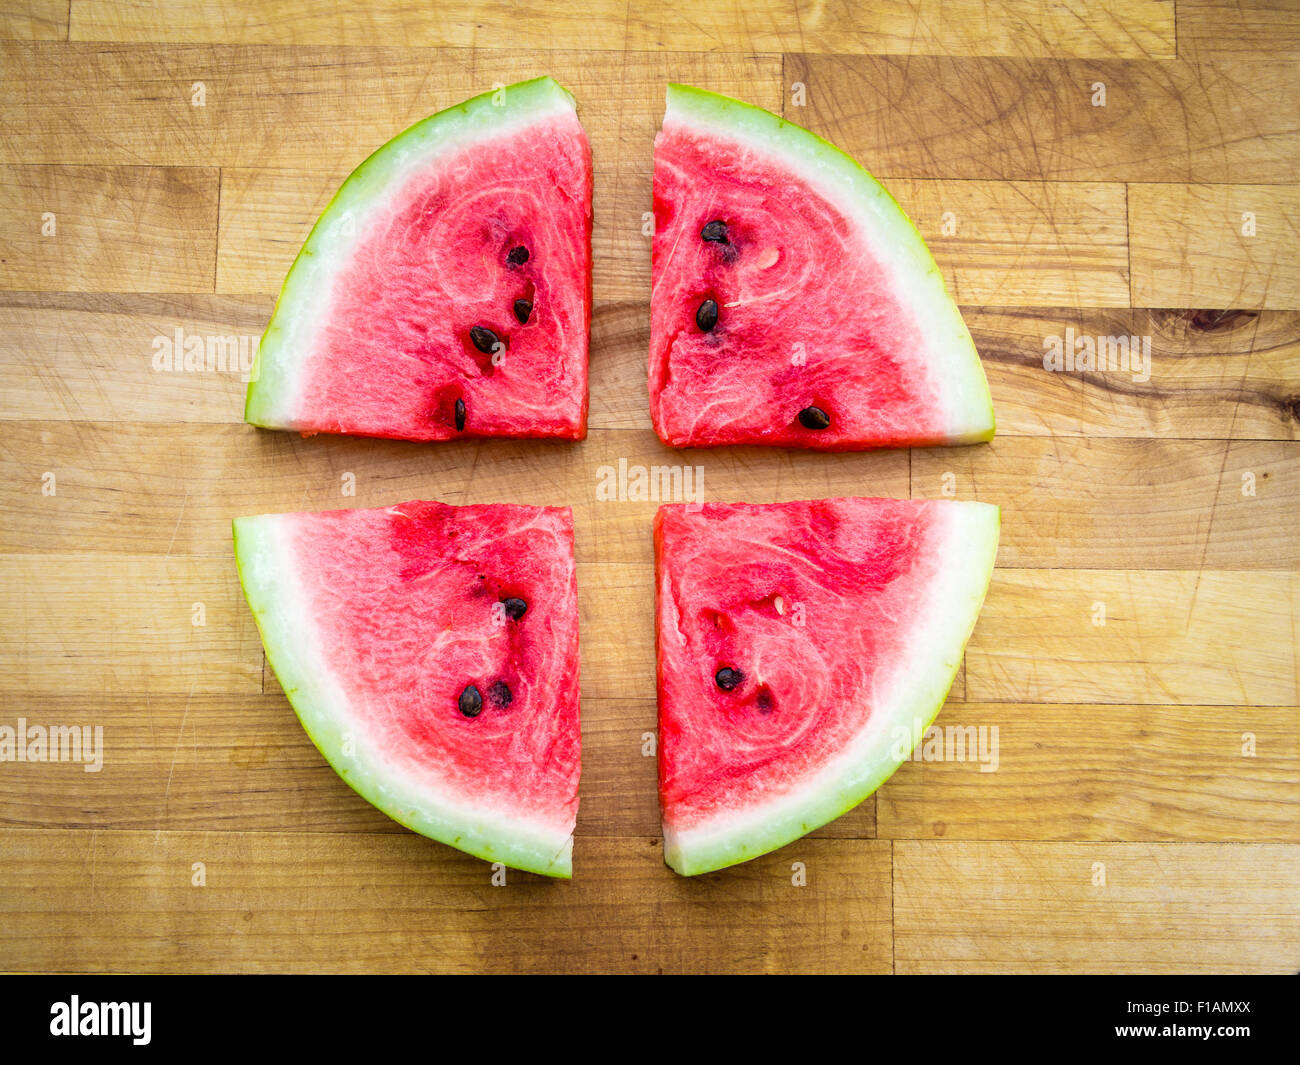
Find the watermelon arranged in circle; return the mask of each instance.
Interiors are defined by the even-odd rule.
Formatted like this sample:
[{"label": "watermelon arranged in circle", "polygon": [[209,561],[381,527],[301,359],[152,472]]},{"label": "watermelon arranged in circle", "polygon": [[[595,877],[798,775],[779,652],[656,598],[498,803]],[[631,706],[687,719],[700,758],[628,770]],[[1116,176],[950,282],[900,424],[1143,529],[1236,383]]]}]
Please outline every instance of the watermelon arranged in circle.
[{"label": "watermelon arranged in circle", "polygon": [[351,175],[322,214],[289,273],[261,345],[246,403],[246,420],[267,428],[425,440],[486,436],[584,438],[586,430],[588,341],[590,320],[592,167],[589,144],[569,93],[547,77],[496,90],[423,120],[380,148]]},{"label": "watermelon arranged in circle", "polygon": [[568,508],[411,502],[385,508],[245,517],[234,522],[235,551],[244,592],[261,632],[268,659],[311,739],[340,776],[362,796],[406,827],[479,857],[549,876],[569,877],[580,771],[578,627],[572,515]]},{"label": "watermelon arranged in circle", "polygon": [[765,505],[736,504],[670,505],[659,508],[655,521],[660,793],[666,863],[688,876],[743,862],[787,844],[846,812],[875,791],[901,765],[946,698],[990,581],[999,533],[999,508],[977,502],[839,498]]},{"label": "watermelon arranged in circle", "polygon": [[923,240],[891,196],[855,161],[816,135],[763,110],[699,89],[672,84],[662,130],[655,139],[653,270],[649,388],[653,424],[662,441],[675,446],[762,444],[831,450],[976,442],[992,438],[994,421],[989,389],[970,335]]}]

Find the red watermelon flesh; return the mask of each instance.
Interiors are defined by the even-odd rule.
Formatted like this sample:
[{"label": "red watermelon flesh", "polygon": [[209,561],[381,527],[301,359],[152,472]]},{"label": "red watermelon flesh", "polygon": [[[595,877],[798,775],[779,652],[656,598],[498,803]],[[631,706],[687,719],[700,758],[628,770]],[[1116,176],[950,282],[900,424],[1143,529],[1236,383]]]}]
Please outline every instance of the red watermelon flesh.
[{"label": "red watermelon flesh", "polygon": [[649,384],[653,423],[662,440],[676,446],[767,444],[832,450],[970,442],[993,436],[993,413],[985,376],[965,325],[919,235],[890,196],[855,162],[815,135],[762,110],[701,90],[675,85],[669,87],[667,112],[655,145],[653,275]]},{"label": "red watermelon flesh", "polygon": [[569,876],[580,757],[577,600],[571,513],[565,508],[489,505],[455,507],[433,502],[412,502],[386,508],[239,518],[235,525],[236,552],[246,595],[261,629],[268,657],[308,733],[337,771],[365,798],[414,830],[484,858],[551,875]]},{"label": "red watermelon flesh", "polygon": [[691,875],[744,861],[792,841],[855,806],[887,779],[943,704],[989,582],[998,536],[998,509],[981,503],[847,498],[765,505],[736,504],[672,505],[660,508],[656,520],[659,762],[666,859],[677,871]]},{"label": "red watermelon flesh", "polygon": [[255,380],[249,386],[246,417],[255,424],[275,428],[425,440],[475,436],[583,438],[586,426],[592,170],[589,145],[568,93],[548,78],[501,89],[434,116],[388,142],[350,177],[316,225],[289,277],[260,348]]}]

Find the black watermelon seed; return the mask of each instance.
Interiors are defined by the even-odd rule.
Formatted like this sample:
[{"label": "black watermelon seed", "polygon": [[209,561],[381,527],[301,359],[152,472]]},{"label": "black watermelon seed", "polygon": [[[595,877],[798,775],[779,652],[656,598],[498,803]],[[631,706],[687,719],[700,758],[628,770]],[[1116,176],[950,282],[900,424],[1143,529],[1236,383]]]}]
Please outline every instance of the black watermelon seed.
[{"label": "black watermelon seed", "polygon": [[730,691],[736,688],[744,679],[744,675],[741,671],[728,667],[722,667],[715,675],[715,681],[718,687],[724,691]]},{"label": "black watermelon seed", "polygon": [[824,410],[816,406],[809,406],[799,412],[798,419],[803,426],[811,430],[822,430],[830,427],[830,417]]},{"label": "black watermelon seed", "polygon": [[531,314],[533,307],[533,303],[528,300],[520,298],[515,300],[513,306],[514,315],[520,324],[526,324]]},{"label": "black watermelon seed", "polygon": [[513,620],[518,620],[522,618],[527,610],[527,604],[524,599],[516,597],[509,597],[501,601],[506,614]]},{"label": "black watermelon seed", "polygon": [[717,324],[718,318],[718,305],[713,299],[707,299],[700,304],[696,314],[696,324],[703,332],[711,332]]},{"label": "black watermelon seed", "polygon": [[510,688],[504,681],[498,680],[489,689],[488,695],[495,706],[503,709],[510,706],[513,701],[513,694]]},{"label": "black watermelon seed", "polygon": [[525,247],[521,245],[515,247],[510,250],[507,256],[507,262],[511,265],[516,266],[524,264],[529,260],[530,256],[529,250]]},{"label": "black watermelon seed", "polygon": [[756,704],[759,709],[765,711],[769,711],[772,707],[773,702],[771,692],[766,688],[762,688],[758,693],[756,699]]},{"label": "black watermelon seed", "polygon": [[720,220],[714,220],[706,224],[701,231],[701,238],[706,241],[725,245],[729,243],[728,234],[726,223]]},{"label": "black watermelon seed", "polygon": [[456,430],[460,432],[464,430],[466,422],[466,406],[463,398],[457,398],[454,410],[454,421]]},{"label": "black watermelon seed", "polygon": [[488,354],[493,354],[500,345],[500,340],[496,333],[490,329],[482,326],[473,326],[470,332],[472,342],[479,351]]},{"label": "black watermelon seed", "polygon": [[471,684],[464,689],[458,698],[458,708],[460,713],[467,718],[476,717],[481,712],[483,703],[482,697],[477,687]]}]

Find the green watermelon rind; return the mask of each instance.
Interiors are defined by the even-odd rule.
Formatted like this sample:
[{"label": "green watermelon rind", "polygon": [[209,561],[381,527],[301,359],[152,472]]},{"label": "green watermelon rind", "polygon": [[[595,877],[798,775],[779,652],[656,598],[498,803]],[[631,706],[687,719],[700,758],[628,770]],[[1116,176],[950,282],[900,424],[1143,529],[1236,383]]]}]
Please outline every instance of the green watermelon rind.
[{"label": "green watermelon rind", "polygon": [[297,393],[295,378],[310,348],[309,331],[328,301],[332,273],[346,258],[354,236],[364,232],[363,215],[385,204],[384,192],[396,192],[406,174],[421,162],[474,141],[494,136],[513,126],[565,109],[577,113],[573,96],[553,79],[544,76],[488,92],[425,118],[392,138],[363,161],[345,180],[317,220],[283,282],[276,306],[261,340],[247,386],[244,421],[263,428],[311,430],[295,421],[293,406]]},{"label": "green watermelon rind", "polygon": [[337,774],[363,798],[406,828],[479,858],[545,876],[568,879],[572,876],[572,834],[565,837],[509,818],[498,811],[477,809],[414,789],[366,747],[362,737],[348,735],[343,697],[329,685],[329,669],[309,638],[310,617],[293,615],[298,596],[289,565],[282,555],[278,519],[285,516],[271,514],[234,519],[233,528],[235,555],[243,592],[257,624],[268,660],[306,733]]},{"label": "green watermelon rind", "polygon": [[673,83],[668,86],[665,124],[675,118],[720,136],[732,138],[782,160],[795,174],[815,187],[834,205],[851,215],[866,211],[864,222],[887,239],[872,245],[876,253],[893,256],[899,268],[907,271],[907,297],[912,299],[916,322],[929,331],[929,350],[940,354],[946,363],[937,369],[936,386],[944,390],[947,427],[946,444],[966,444],[990,441],[995,434],[995,418],[991,394],[979,355],[964,320],[924,239],[893,196],[851,156],[811,131],[754,105],[692,86]]},{"label": "green watermelon rind", "polygon": [[851,810],[877,791],[909,757],[914,746],[909,742],[906,757],[898,757],[895,727],[906,727],[913,737],[930,726],[944,705],[977,620],[992,577],[1000,530],[1000,508],[992,504],[945,500],[944,505],[969,515],[955,530],[944,593],[931,604],[930,616],[941,631],[900,675],[918,678],[902,701],[886,715],[876,715],[851,746],[810,781],[767,804],[758,805],[731,818],[721,818],[708,827],[677,832],[664,825],[664,859],[680,875],[691,876],[717,871],[759,857],[792,843]]}]

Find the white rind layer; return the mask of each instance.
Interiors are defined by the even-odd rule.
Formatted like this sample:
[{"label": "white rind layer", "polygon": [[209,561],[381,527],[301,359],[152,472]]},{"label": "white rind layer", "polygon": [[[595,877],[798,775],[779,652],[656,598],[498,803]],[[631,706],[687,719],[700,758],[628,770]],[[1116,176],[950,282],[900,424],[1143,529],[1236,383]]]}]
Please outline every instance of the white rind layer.
[{"label": "white rind layer", "polygon": [[[867,724],[836,757],[796,789],[764,803],[722,815],[686,830],[677,830],[664,823],[664,850],[666,863],[685,876],[720,869],[762,855],[799,838],[850,810],[879,788],[910,755],[914,741],[936,717],[947,696],[984,599],[993,569],[999,536],[1000,508],[986,503],[945,500],[943,511],[950,516],[941,548],[942,567],[929,584],[930,598],[916,610],[917,622],[905,642],[909,652],[895,664],[887,690],[873,694],[873,708]],[[911,738],[900,747],[900,728]]]},{"label": "white rind layer", "polygon": [[994,413],[987,381],[969,330],[946,289],[943,277],[924,241],[892,196],[862,167],[843,151],[807,130],[759,108],[700,89],[675,84],[668,87],[664,127],[679,123],[719,138],[735,140],[753,152],[774,157],[852,219],[868,237],[871,253],[883,259],[896,283],[894,293],[924,337],[925,363],[929,369],[944,417],[946,443],[963,444],[990,440],[994,433]]},{"label": "white rind layer", "polygon": [[318,220],[285,279],[273,316],[262,338],[247,394],[245,420],[265,428],[304,430],[316,428],[304,421],[301,405],[306,368],[330,306],[340,272],[351,261],[358,243],[393,206],[393,199],[431,159],[453,155],[476,142],[509,134],[551,116],[576,116],[576,105],[568,92],[550,78],[540,78],[479,96],[417,123],[378,149],[349,176]]},{"label": "white rind layer", "polygon": [[306,732],[337,773],[364,798],[407,828],[484,859],[549,876],[569,878],[572,872],[572,825],[566,830],[513,817],[501,810],[470,806],[389,762],[368,740],[363,730],[352,731],[348,697],[318,638],[291,547],[293,514],[244,517],[234,521],[235,551],[244,592],[259,627],[268,659]]}]

